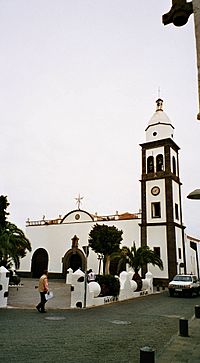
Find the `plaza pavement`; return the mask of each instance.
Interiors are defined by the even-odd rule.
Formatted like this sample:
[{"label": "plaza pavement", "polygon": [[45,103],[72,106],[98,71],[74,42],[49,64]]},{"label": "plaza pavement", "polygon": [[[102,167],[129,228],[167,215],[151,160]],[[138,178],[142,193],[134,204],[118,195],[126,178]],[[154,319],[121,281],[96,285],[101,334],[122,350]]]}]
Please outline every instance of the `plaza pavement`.
[{"label": "plaza pavement", "polygon": [[156,363],[200,363],[200,319],[193,317],[188,323],[188,328],[189,336],[187,337],[179,336],[179,332],[171,338],[171,340],[167,344],[165,348],[163,353],[160,358],[156,360]]},{"label": "plaza pavement", "polygon": [[[64,281],[50,281],[50,287],[56,292],[57,287],[57,298],[52,300],[52,305],[48,302],[48,314],[40,314],[35,310],[35,306],[39,299],[37,289],[37,280],[25,279],[21,288],[9,288],[8,309],[0,309],[1,342],[0,340],[0,362],[5,363],[41,362],[82,363],[106,363],[110,362],[123,363],[140,363],[139,350],[137,354],[138,358],[130,359],[130,354],[120,356],[120,347],[127,343],[123,341],[123,330],[130,327],[121,325],[119,336],[116,328],[116,350],[113,354],[113,359],[109,357],[109,360],[103,359],[94,355],[94,348],[88,349],[88,344],[92,344],[93,338],[90,334],[90,331],[97,335],[96,329],[101,329],[101,323],[97,326],[94,318],[94,326],[86,313],[97,315],[107,311],[110,317],[110,321],[114,318],[110,305],[96,308],[84,309],[70,309],[70,287],[65,285]],[[188,323],[189,337],[180,336],[178,331],[172,334],[171,339],[165,341],[158,355],[155,350],[155,363],[200,363],[200,320],[193,316]],[[69,329],[68,333],[70,336],[70,328],[71,324],[76,324],[80,325],[76,331],[77,336],[68,338],[68,344],[65,340],[65,330]],[[11,339],[15,345],[15,356],[12,355],[6,345],[6,339]],[[4,342],[2,343],[3,333],[1,328],[8,325]],[[63,296],[59,291],[66,287],[66,294],[68,298],[65,297],[63,307]],[[62,350],[59,344],[56,348],[56,338],[62,341]],[[64,321],[65,325],[61,324],[55,324],[55,329],[52,330],[52,322],[59,323]],[[73,323],[68,319],[73,311]],[[16,323],[18,337],[14,336]],[[119,310],[121,305],[124,309],[123,303],[114,302],[118,304]],[[44,342],[43,339],[42,329],[47,329],[44,334]],[[38,342],[37,332],[42,335]],[[26,331],[23,342],[23,331],[26,327]],[[79,347],[79,342],[80,336],[83,341]],[[104,341],[105,349],[107,349],[107,341]],[[81,348],[81,357],[77,352]],[[109,326],[108,329],[105,334],[109,334]],[[147,361],[141,363],[149,363],[148,359]],[[117,324],[120,324],[120,317],[118,322]],[[26,353],[22,352],[25,348]],[[26,342],[27,338],[30,342]],[[13,324],[13,331],[11,327]],[[39,348],[38,343],[41,345]]]}]

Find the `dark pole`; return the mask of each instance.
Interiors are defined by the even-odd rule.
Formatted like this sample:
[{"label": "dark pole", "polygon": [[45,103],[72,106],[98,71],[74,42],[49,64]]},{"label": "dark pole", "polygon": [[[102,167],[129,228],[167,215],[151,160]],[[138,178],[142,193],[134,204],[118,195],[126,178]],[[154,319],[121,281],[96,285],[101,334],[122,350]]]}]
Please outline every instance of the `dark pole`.
[{"label": "dark pole", "polygon": [[199,261],[197,247],[196,245],[196,260],[197,266],[197,270],[198,280],[200,278],[199,271]]},{"label": "dark pole", "polygon": [[188,331],[188,320],[184,318],[180,318],[179,321],[179,335],[184,337],[188,337],[189,336]]},{"label": "dark pole", "polygon": [[150,347],[147,346],[140,349],[140,363],[154,363],[155,361],[155,350]]},{"label": "dark pole", "polygon": [[89,246],[83,246],[83,249],[85,253],[86,258],[85,263],[85,269],[84,284],[84,308],[86,308],[87,300],[87,260],[89,253]]}]

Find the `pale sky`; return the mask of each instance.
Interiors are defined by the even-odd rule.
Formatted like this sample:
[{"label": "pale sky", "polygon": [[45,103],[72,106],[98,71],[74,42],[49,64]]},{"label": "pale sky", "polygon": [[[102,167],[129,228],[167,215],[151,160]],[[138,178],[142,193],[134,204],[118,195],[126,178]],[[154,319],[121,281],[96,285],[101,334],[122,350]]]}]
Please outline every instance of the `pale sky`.
[{"label": "pale sky", "polygon": [[24,230],[26,219],[39,220],[44,215],[49,219],[64,215],[77,207],[75,199],[79,194],[84,197],[81,208],[89,212],[103,215],[126,212],[138,212],[140,207],[141,148],[139,144],[145,142],[145,128],[155,109],[159,86],[161,97],[164,101],[164,110],[170,118],[175,129],[174,140],[181,149],[179,155],[184,223],[189,234],[200,238],[200,226],[199,219],[200,201],[190,201],[186,197],[190,191],[200,187],[200,169],[199,165],[200,145],[200,124],[196,119],[198,107],[196,53],[193,14],[184,27],[178,28],[172,25],[164,26],[162,22],[162,15],[170,10],[171,4],[170,0],[56,0],[0,0],[0,118],[1,122],[0,163],[1,167],[0,194],[8,195],[10,220]]}]

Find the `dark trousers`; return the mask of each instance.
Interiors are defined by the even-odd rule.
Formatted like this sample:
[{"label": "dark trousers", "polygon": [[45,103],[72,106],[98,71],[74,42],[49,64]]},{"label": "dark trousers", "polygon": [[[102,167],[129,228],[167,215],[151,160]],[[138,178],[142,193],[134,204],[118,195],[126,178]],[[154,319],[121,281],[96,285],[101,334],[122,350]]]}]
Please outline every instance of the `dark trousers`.
[{"label": "dark trousers", "polygon": [[45,310],[45,304],[47,300],[46,301],[45,296],[46,292],[40,292],[41,301],[40,302],[37,306],[37,309],[41,311],[42,312],[46,311]]}]

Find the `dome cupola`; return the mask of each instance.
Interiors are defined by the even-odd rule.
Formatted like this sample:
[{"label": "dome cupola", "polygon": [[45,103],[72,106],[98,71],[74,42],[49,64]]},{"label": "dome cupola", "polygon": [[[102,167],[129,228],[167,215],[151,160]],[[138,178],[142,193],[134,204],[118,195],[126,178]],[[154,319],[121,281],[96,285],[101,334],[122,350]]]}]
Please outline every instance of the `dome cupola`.
[{"label": "dome cupola", "polygon": [[149,142],[162,139],[171,138],[173,139],[173,136],[174,128],[170,120],[166,114],[163,110],[163,100],[159,98],[156,102],[157,106],[155,112],[151,118],[145,131],[146,133],[146,141]]}]

